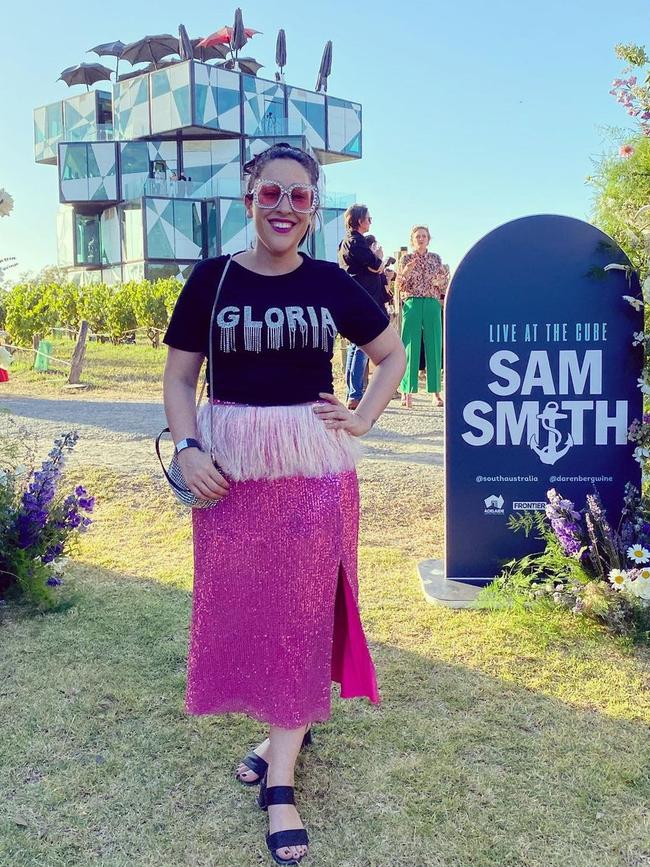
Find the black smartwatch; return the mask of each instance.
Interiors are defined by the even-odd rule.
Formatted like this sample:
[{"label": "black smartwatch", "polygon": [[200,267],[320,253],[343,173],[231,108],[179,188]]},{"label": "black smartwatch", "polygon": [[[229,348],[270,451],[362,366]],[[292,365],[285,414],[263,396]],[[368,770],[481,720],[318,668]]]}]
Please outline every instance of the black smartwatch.
[{"label": "black smartwatch", "polygon": [[175,445],[175,451],[177,455],[183,450],[187,448],[196,448],[202,451],[201,445],[196,439],[192,438],[184,438]]}]

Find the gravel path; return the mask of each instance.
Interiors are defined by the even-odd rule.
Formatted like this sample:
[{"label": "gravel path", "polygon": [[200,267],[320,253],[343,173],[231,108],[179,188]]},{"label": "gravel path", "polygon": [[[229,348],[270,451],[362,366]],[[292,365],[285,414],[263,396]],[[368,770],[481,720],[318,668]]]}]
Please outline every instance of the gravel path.
[{"label": "gravel path", "polygon": [[[8,408],[17,420],[38,430],[43,443],[47,444],[54,436],[65,430],[77,429],[81,437],[74,454],[78,463],[133,473],[155,472],[158,465],[153,446],[154,438],[166,423],[162,407],[158,402],[119,402],[70,398],[63,400],[35,397],[8,397],[0,400],[0,408]],[[385,465],[384,472],[396,464],[429,466],[442,464],[443,423],[442,411],[431,406],[423,395],[416,399],[414,409],[408,412],[393,401],[373,430],[363,438],[366,468],[371,463]]]}]

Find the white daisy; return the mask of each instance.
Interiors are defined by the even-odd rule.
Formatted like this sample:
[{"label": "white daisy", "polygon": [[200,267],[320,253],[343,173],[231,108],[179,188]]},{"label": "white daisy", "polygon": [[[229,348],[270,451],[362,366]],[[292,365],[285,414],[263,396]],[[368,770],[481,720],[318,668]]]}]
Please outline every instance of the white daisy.
[{"label": "white daisy", "polygon": [[639,563],[646,564],[650,559],[650,552],[640,544],[630,546],[627,550],[628,559],[635,563]]},{"label": "white daisy", "polygon": [[644,377],[642,376],[637,379],[637,384],[638,386],[644,394],[650,394],[650,386]]},{"label": "white daisy", "polygon": [[650,586],[650,567],[646,566],[638,570],[638,575],[637,579],[643,583],[647,582]]},{"label": "white daisy", "polygon": [[627,573],[624,571],[616,569],[612,569],[609,573],[608,577],[611,583],[617,590],[621,590],[626,586],[627,578]]}]

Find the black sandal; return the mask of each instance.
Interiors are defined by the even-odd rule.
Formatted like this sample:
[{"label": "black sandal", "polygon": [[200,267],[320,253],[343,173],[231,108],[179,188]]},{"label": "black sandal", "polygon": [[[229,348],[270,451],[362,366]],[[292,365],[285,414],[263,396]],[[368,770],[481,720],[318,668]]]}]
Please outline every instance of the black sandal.
[{"label": "black sandal", "polygon": [[[248,781],[243,779],[237,774],[235,778],[242,784],[246,786],[256,786],[260,784],[268,768],[268,762],[251,750],[240,762],[259,776],[255,781]],[[302,742],[301,749],[312,744],[313,740],[311,727],[305,734]]]},{"label": "black sandal", "polygon": [[[275,832],[266,836],[266,843],[274,862],[279,865],[298,865],[304,856],[296,858],[284,859],[277,854],[277,849],[296,846],[309,846],[308,832],[302,827],[301,829],[291,829]],[[267,811],[269,806],[284,804],[295,804],[294,787],[290,786],[278,786],[266,787],[266,775],[262,781],[258,798],[258,804],[262,810]]]}]

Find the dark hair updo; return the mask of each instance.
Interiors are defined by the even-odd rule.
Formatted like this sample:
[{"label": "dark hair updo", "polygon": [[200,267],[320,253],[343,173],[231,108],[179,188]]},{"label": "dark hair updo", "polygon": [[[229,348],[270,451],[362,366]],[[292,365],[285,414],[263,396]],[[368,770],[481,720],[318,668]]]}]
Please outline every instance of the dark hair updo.
[{"label": "dark hair updo", "polygon": [[304,151],[285,142],[281,142],[272,145],[246,163],[243,167],[244,175],[248,175],[246,187],[246,195],[250,195],[256,180],[260,177],[264,168],[270,161],[278,159],[290,159],[296,161],[307,171],[311,182],[315,187],[318,183],[320,172],[319,166],[314,158]]}]

